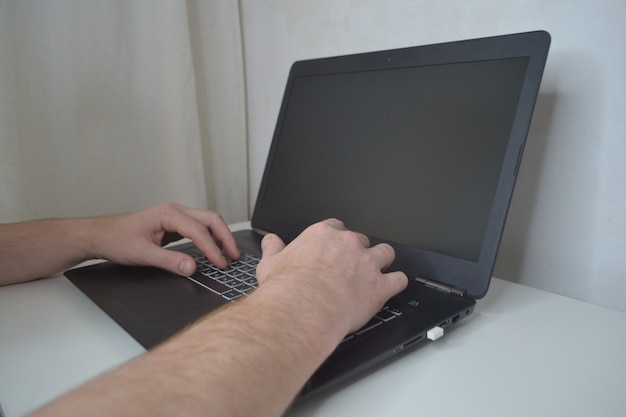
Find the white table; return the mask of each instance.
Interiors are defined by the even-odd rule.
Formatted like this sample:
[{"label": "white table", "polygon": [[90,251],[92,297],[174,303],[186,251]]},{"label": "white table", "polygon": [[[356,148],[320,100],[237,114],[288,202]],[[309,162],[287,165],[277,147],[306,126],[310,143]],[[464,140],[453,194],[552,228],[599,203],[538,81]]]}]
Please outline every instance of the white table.
[{"label": "white table", "polygon": [[[494,278],[488,296],[478,302],[475,313],[435,342],[428,342],[372,373],[347,386],[297,406],[287,414],[292,417],[317,416],[383,416],[387,415],[432,416],[626,416],[626,314]],[[143,352],[143,348],[60,274],[49,279],[0,288],[0,400],[8,417],[20,416],[84,381]]]}]

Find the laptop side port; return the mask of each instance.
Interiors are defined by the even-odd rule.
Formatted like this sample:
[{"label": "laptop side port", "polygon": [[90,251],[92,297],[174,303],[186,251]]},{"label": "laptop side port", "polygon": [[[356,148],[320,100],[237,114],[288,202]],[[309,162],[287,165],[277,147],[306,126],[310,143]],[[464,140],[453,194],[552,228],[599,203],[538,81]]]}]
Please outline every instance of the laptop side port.
[{"label": "laptop side port", "polygon": [[423,339],[423,335],[419,335],[411,339],[402,345],[402,349],[406,349],[412,346],[413,346],[419,342]]}]

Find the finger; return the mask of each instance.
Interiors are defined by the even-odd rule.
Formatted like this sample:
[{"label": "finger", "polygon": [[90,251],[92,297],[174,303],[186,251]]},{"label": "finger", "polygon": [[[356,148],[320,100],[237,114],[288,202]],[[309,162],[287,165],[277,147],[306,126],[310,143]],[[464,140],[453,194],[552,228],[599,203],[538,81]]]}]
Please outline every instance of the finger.
[{"label": "finger", "polygon": [[408,283],[408,279],[406,274],[400,271],[393,271],[395,272],[384,273],[382,277],[386,284],[384,287],[384,296],[386,300],[394,296],[402,291],[407,287]]},{"label": "finger", "polygon": [[277,254],[285,248],[285,244],[279,236],[274,234],[267,234],[262,240],[261,244],[262,250],[262,254],[265,258],[265,256],[271,256]]},{"label": "finger", "polygon": [[192,257],[181,252],[169,250],[161,247],[149,244],[142,252],[142,259],[137,261],[141,264],[155,266],[155,267],[167,270],[173,273],[184,276],[190,276],[196,271],[196,264]]},{"label": "finger", "polygon": [[[196,237],[189,237],[199,249],[203,252],[209,261],[219,268],[224,269],[228,267],[228,262],[224,256],[222,250],[211,237],[207,238],[203,235],[199,235]],[[239,259],[238,253],[237,256],[233,256],[233,259]]]},{"label": "finger", "polygon": [[381,243],[370,248],[370,251],[374,257],[375,262],[377,262],[377,265],[381,271],[386,270],[393,262],[395,258],[395,252],[392,246],[385,243]]},{"label": "finger", "polygon": [[227,225],[221,221],[208,227],[213,238],[219,245],[222,249],[231,259],[239,259],[241,255],[235,239]]},{"label": "finger", "polygon": [[[337,230],[342,231],[350,231],[340,219],[330,218],[323,221],[322,222],[332,227]],[[369,247],[370,243],[369,238],[365,235],[361,233],[351,231],[353,233],[356,235],[362,246]]]},{"label": "finger", "polygon": [[230,258],[235,259],[240,259],[240,253],[235,239],[232,233],[220,214],[212,211],[189,208],[182,206],[177,207],[186,214],[196,220],[207,228],[208,228],[213,238]]},{"label": "finger", "polygon": [[363,247],[368,248],[370,245],[370,241],[368,237],[364,234],[356,232],[354,232],[357,236],[360,242]]},{"label": "finger", "polygon": [[220,268],[225,268],[229,265],[223,255],[221,248],[217,245],[207,227],[200,222],[195,218],[188,215],[183,210],[171,210],[164,214],[162,222],[162,227],[169,232],[175,232],[187,238],[191,239],[194,243],[207,257],[211,262]]}]

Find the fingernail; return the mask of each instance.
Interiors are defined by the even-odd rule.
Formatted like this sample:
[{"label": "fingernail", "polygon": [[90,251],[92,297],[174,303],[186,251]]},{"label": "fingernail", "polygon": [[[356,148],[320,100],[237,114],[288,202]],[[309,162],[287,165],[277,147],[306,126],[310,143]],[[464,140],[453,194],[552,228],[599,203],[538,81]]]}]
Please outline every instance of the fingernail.
[{"label": "fingernail", "polygon": [[191,275],[193,272],[193,266],[189,260],[182,260],[179,264],[178,270],[181,275]]}]

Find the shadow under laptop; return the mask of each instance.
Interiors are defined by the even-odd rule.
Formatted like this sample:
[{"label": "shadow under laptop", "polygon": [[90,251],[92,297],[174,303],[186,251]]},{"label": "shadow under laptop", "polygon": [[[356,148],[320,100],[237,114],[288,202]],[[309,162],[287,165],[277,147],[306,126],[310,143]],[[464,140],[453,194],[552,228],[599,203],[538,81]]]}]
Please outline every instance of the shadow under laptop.
[{"label": "shadow under laptop", "polygon": [[[367,383],[370,378],[372,383],[377,385],[375,390],[381,398],[390,398],[394,395],[398,394],[398,386],[394,384],[385,383],[378,387],[379,379],[374,379],[379,372],[392,372],[396,371],[395,367],[407,368],[402,365],[402,361],[411,360],[411,355],[424,355],[421,357],[426,357],[430,354],[438,354],[437,350],[425,350],[425,348],[434,346],[446,344],[447,335],[441,339],[436,341],[429,341],[424,338],[422,341],[377,365],[346,381],[304,399],[297,399],[290,409],[285,413],[285,417],[289,417],[293,413],[300,417],[317,416],[327,406],[327,402],[332,402],[336,395],[351,395],[350,391],[353,385]],[[446,334],[451,334],[466,327],[470,327],[475,315],[474,313],[453,325],[445,329]],[[361,397],[360,391],[356,395]]]},{"label": "shadow under laptop", "polygon": [[[289,417],[292,411],[300,417],[315,416],[320,415],[320,409],[323,409],[327,401],[331,401],[335,395],[344,395],[351,386],[371,377],[378,372],[380,372],[396,363],[417,350],[427,342],[422,342],[400,353],[380,364],[347,381],[341,383],[324,391],[302,400],[297,400],[285,414],[285,417]],[[394,390],[393,385],[388,385],[391,393]],[[386,392],[378,392],[383,398]]]}]

